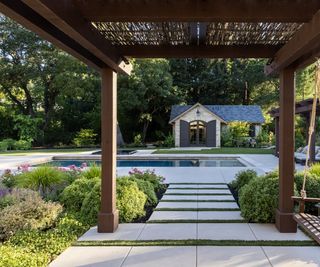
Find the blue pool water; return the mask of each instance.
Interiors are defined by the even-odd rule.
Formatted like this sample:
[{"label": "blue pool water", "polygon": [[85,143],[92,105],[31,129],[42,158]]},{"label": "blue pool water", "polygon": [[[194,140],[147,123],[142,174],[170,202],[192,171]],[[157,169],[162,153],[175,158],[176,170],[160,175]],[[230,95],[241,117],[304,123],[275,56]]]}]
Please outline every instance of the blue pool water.
[{"label": "blue pool water", "polygon": [[[212,159],[208,160],[117,160],[117,167],[245,167],[245,165],[237,159]],[[63,167],[67,167],[71,165],[76,165],[74,166],[80,167],[83,163],[87,163],[89,166],[93,164],[100,165],[102,161],[95,161],[87,160],[89,161],[79,160],[55,160],[48,163],[51,165]]]}]

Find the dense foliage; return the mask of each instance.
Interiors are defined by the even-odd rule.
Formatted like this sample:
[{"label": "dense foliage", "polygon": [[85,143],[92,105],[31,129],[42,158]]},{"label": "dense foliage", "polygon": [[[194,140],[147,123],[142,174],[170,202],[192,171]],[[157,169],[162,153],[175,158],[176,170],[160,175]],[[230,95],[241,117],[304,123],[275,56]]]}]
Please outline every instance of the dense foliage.
[{"label": "dense foliage", "polygon": [[[307,197],[316,198],[320,198],[320,164],[318,163],[313,165],[308,169],[307,174],[305,188],[306,194],[307,192]],[[295,176],[295,179],[296,187],[299,194],[302,189],[304,173],[302,172],[298,172]],[[306,203],[305,210],[308,213],[312,213],[317,214],[317,210],[315,206],[315,203]]]},{"label": "dense foliage", "polygon": [[275,218],[275,211],[278,205],[279,189],[279,180],[277,172],[273,172],[265,175],[253,178],[250,182],[242,187],[239,192],[239,202],[241,209],[241,215],[246,219],[252,222],[258,222],[263,223],[274,222]]},{"label": "dense foliage", "polygon": [[[84,164],[79,168],[71,165],[67,168],[60,168],[45,166],[33,169],[27,165],[23,165],[16,171],[7,170],[0,178],[0,243],[0,266],[28,266],[32,267],[47,266],[57,256],[70,245],[92,225],[97,225],[97,215],[100,209],[101,185],[101,168],[95,165],[89,168]],[[117,193],[116,205],[119,212],[120,222],[131,222],[143,219],[149,209],[153,209],[158,201],[157,195],[165,188],[161,185],[163,178],[150,171],[144,172],[134,169],[129,176],[118,178],[116,187]],[[56,202],[48,200],[55,198]]]},{"label": "dense foliage", "polygon": [[241,188],[247,184],[253,179],[257,177],[257,172],[253,170],[244,170],[239,172],[235,175],[235,179],[230,183],[230,185],[234,190],[239,191],[240,191]]},{"label": "dense foliage", "polygon": [[[0,21],[0,131],[0,150],[16,148],[26,149],[33,145],[44,145],[49,146],[70,145],[85,146],[99,143],[100,137],[100,83],[98,73],[53,46],[9,19],[1,16]],[[279,81],[264,75],[265,60],[243,59],[146,59],[133,61],[133,73],[129,76],[118,76],[118,120],[126,143],[134,143],[139,146],[146,141],[159,141],[159,145],[172,146],[171,127],[168,123],[171,104],[193,104],[197,102],[204,104],[257,104],[262,106],[267,120],[265,128],[267,132],[273,129],[270,118],[266,111],[272,106],[277,106]],[[304,99],[312,95],[315,68],[311,66],[297,74],[297,100]],[[12,146],[1,140],[11,138],[18,141]],[[302,136],[306,135],[305,130],[300,123],[297,128],[302,130]]]}]

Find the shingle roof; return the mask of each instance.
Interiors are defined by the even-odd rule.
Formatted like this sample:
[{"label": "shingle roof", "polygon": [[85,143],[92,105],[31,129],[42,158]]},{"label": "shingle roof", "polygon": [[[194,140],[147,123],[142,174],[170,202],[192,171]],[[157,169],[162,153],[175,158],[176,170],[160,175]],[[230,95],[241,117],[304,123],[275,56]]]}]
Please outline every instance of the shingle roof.
[{"label": "shingle roof", "polygon": [[[243,121],[251,123],[264,123],[265,121],[260,106],[254,105],[202,105],[206,108],[227,122],[236,121]],[[192,107],[192,105],[173,105],[171,109],[170,121],[174,120],[178,116]]]}]

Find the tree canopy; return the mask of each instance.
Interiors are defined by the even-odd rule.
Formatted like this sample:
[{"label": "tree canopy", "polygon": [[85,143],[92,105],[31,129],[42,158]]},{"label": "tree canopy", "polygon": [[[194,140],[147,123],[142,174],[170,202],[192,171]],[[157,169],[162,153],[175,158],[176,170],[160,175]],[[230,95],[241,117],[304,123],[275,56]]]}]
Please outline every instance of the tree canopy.
[{"label": "tree canopy", "polygon": [[[21,26],[4,16],[0,16],[0,138],[28,139],[32,140],[34,145],[50,145],[71,144],[73,139],[81,129],[91,129],[97,135],[96,142],[100,140],[100,79],[98,73]],[[132,61],[133,71],[130,76],[118,76],[118,120],[126,142],[132,142],[135,135],[140,134],[143,141],[154,141],[163,139],[172,131],[168,124],[171,105],[176,104],[193,104],[198,102],[202,104],[260,104],[265,112],[273,106],[277,106],[279,95],[279,82],[277,78],[265,77],[264,72],[265,60],[251,59],[142,59]],[[314,83],[314,66],[310,66],[297,74],[297,101],[311,97]]]}]

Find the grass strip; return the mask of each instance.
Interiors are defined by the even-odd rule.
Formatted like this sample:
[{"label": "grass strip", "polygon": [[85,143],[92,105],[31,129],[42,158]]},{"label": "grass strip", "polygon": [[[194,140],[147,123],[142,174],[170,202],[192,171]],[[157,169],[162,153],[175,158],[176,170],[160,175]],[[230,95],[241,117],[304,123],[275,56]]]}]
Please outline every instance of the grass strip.
[{"label": "grass strip", "polygon": [[88,241],[78,241],[73,244],[75,246],[304,246],[317,246],[317,243],[314,241],[279,241],[257,240],[252,240],[248,241],[244,240],[212,240],[200,239],[198,240],[188,239],[186,240],[127,240],[120,240]]},{"label": "grass strip", "polygon": [[195,188],[185,187],[187,188],[179,187],[171,187],[166,190],[226,190],[230,189],[228,187],[222,188],[211,187],[209,188],[210,187],[206,188]]},{"label": "grass strip", "polygon": [[156,211],[240,211],[240,209],[238,208],[157,208],[153,210]]},{"label": "grass strip", "polygon": [[166,200],[160,200],[160,202],[237,202],[234,200],[229,199],[231,200],[191,200],[185,199],[177,200],[173,199],[175,200],[168,200],[164,199]]},{"label": "grass strip", "polygon": [[227,185],[227,183],[193,183],[189,182],[191,183],[169,183],[169,185]]},{"label": "grass strip", "polygon": [[229,196],[233,194],[230,193],[165,193],[165,195],[178,196],[185,196],[183,195],[188,196]]},{"label": "grass strip", "polygon": [[188,219],[182,220],[184,219],[176,220],[172,219],[174,220],[151,220],[146,222],[147,224],[158,223],[194,223],[246,223],[249,221],[243,220],[222,220],[224,219],[218,220],[208,220],[210,219],[204,220],[196,220]]}]

